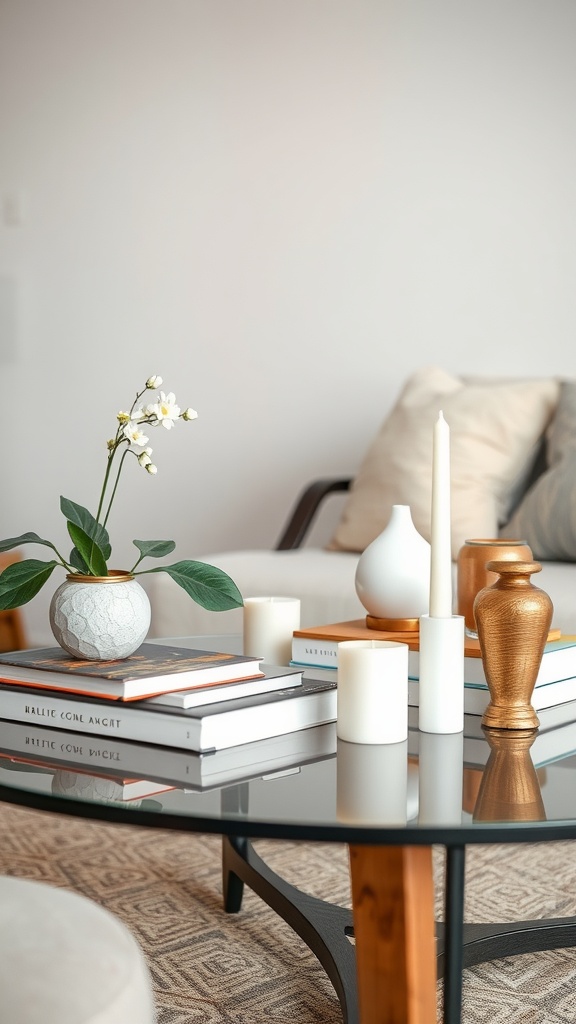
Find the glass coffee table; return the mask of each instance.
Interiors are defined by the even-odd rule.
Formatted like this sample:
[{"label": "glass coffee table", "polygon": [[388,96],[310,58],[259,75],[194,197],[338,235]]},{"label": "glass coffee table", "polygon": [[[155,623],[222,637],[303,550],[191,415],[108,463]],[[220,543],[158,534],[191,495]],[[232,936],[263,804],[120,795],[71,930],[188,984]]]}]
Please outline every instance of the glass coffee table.
[{"label": "glass coffee table", "polygon": [[[500,733],[484,738],[477,716],[467,716],[464,735],[436,736],[418,733],[416,709],[412,709],[408,742],[379,748],[337,741],[334,723],[307,730],[306,745],[294,762],[250,764],[220,780],[216,774],[205,784],[191,785],[161,777],[176,788],[150,802],[121,803],[85,786],[65,792],[53,782],[61,766],[57,756],[50,754],[40,775],[22,769],[9,723],[0,721],[0,751],[3,755],[0,800],[43,810],[148,827],[222,834],[224,907],[229,914],[241,911],[243,884],[247,884],[290,924],[316,954],[334,985],[347,1024],[380,1024],[385,1021],[431,1024],[436,1020],[436,977],[444,976],[444,1020],[451,1023],[461,1020],[461,968],[498,957],[576,945],[576,918],[485,925],[463,924],[465,850],[468,844],[537,842],[576,839],[576,702],[558,710],[559,725],[540,734]],[[353,911],[315,899],[281,879],[256,853],[251,840],[265,838],[344,843],[349,846]],[[434,843],[447,850],[444,923],[435,925],[431,848]],[[239,638],[214,636],[178,640],[184,646],[216,650],[238,650]],[[149,749],[151,771],[141,776],[154,779],[154,748]],[[140,759],[148,757],[145,745],[137,744]]]}]

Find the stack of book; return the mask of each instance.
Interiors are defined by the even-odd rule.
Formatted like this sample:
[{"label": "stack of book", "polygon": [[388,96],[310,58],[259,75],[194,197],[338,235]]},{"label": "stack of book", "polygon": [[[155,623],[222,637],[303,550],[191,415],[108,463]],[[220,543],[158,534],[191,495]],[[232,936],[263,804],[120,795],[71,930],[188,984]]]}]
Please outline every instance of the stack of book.
[{"label": "stack of book", "polygon": [[[321,674],[325,678],[336,677],[338,643],[345,640],[363,639],[400,641],[409,646],[409,674],[408,705],[419,706],[419,634],[396,633],[369,629],[362,619],[296,630],[293,636],[291,665]],[[544,709],[576,700],[576,636],[562,636],[556,631],[546,645],[532,697],[532,705],[538,713]],[[464,673],[464,710],[466,714],[483,715],[489,701],[489,693],[481,655],[479,641],[467,638],[465,642]]]},{"label": "stack of book", "polygon": [[201,752],[241,745],[336,720],[336,681],[311,678],[302,669],[261,666],[259,659],[145,643],[130,658],[112,662],[91,662],[70,658],[59,648],[20,651],[0,655],[0,719]]},{"label": "stack of book", "polygon": [[25,722],[0,721],[0,768],[11,769],[22,766],[45,773],[53,774],[57,772],[86,773],[87,783],[91,777],[114,781],[117,785],[115,799],[139,799],[174,788],[197,792],[297,770],[304,765],[335,757],[337,744],[335,723],[329,723],[206,753],[198,753],[167,746],[139,743],[107,736],[97,737],[53,727],[30,725]]}]

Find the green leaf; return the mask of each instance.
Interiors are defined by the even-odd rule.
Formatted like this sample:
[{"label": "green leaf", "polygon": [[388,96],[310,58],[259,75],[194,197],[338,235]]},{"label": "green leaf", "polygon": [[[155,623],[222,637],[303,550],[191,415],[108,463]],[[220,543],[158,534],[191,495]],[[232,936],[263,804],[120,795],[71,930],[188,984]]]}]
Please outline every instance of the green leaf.
[{"label": "green leaf", "polygon": [[163,557],[173,551],[176,545],[174,541],[148,541],[134,540],[133,543],[141,553],[141,557]]},{"label": "green leaf", "polygon": [[85,508],[61,496],[60,501],[60,507],[62,512],[68,521],[81,529],[89,538],[95,542],[101,551],[105,560],[109,559],[111,554],[111,548],[108,534],[105,528],[99,524],[89,511]]},{"label": "green leaf", "polygon": [[89,568],[76,547],[73,547],[70,553],[69,560],[70,567],[72,567],[84,575],[89,575]]},{"label": "green leaf", "polygon": [[96,576],[108,576],[108,570],[105,557],[102,551],[94,540],[87,535],[80,527],[69,521],[67,524],[69,534],[78,552],[88,568],[90,574]]},{"label": "green leaf", "polygon": [[193,600],[204,608],[211,611],[221,611],[243,606],[243,598],[237,586],[227,574],[218,568],[199,561],[183,560],[172,565],[145,570],[149,573],[162,571],[168,573],[177,584],[182,587]]},{"label": "green leaf", "polygon": [[47,562],[34,559],[27,559],[7,566],[0,575],[0,610],[7,610],[17,608],[31,600],[39,591],[50,576],[56,566],[61,563],[54,561]]},{"label": "green leaf", "polygon": [[33,532],[28,532],[16,537],[0,541],[0,552],[4,552],[14,548],[23,544],[35,543],[50,547],[54,550],[56,550],[51,542],[43,539],[37,534]]}]

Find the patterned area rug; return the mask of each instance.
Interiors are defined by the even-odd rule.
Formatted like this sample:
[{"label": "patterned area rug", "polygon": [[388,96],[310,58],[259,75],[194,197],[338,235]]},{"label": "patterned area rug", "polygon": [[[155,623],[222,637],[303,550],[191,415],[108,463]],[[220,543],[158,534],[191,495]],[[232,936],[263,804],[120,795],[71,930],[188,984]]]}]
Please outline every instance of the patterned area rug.
[{"label": "patterned area rug", "polygon": [[[154,980],[158,1024],[290,1024],[340,1024],[342,1018],[334,992],[314,956],[280,919],[247,888],[241,914],[226,916],[221,907],[220,838],[89,822],[0,804],[0,873],[34,879],[82,893],[101,904],[123,920],[137,938],[148,960]],[[565,842],[517,847],[468,848],[466,920],[481,921],[576,915],[576,846]],[[576,950],[560,950],[508,958],[465,971],[463,1022],[473,1024],[566,1024],[576,1019]],[[350,905],[346,849],[342,846],[259,841],[255,847],[274,869],[304,890],[343,905]],[[441,851],[434,851],[440,917],[443,867]]]}]

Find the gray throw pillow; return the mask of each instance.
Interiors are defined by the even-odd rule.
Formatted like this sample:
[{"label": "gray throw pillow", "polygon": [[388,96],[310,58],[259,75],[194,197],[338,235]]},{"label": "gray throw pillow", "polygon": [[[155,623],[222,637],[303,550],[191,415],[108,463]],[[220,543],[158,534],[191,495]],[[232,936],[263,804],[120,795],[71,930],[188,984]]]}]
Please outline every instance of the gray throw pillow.
[{"label": "gray throw pillow", "polygon": [[500,532],[502,537],[522,537],[529,544],[536,559],[568,561],[576,561],[576,381],[561,382],[559,404],[548,434],[548,468],[527,493],[509,521]]}]

